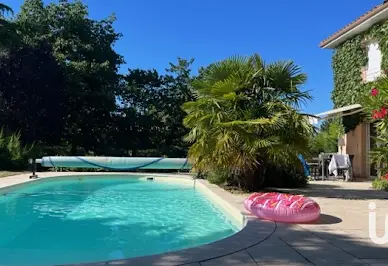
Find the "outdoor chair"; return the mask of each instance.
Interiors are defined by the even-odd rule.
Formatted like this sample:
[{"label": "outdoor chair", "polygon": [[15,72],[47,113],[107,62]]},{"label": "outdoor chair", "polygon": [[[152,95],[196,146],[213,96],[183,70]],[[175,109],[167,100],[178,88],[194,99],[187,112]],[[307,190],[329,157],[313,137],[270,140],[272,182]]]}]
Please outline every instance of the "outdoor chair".
[{"label": "outdoor chair", "polygon": [[354,179],[352,169],[352,162],[353,156],[349,156],[348,154],[335,154],[331,156],[331,157],[328,169],[329,170],[329,174],[334,174],[334,175],[337,179],[339,175],[342,175],[345,181],[354,181]]},{"label": "outdoor chair", "polygon": [[318,158],[314,158],[307,160],[307,163],[309,167],[310,171],[310,176],[315,180],[319,175],[320,177],[320,171],[319,162]]},{"label": "outdoor chair", "polygon": [[318,166],[320,170],[321,178],[321,180],[325,180],[329,179],[330,174],[329,169],[329,164],[331,160],[331,157],[336,154],[334,153],[320,153],[318,159]]}]

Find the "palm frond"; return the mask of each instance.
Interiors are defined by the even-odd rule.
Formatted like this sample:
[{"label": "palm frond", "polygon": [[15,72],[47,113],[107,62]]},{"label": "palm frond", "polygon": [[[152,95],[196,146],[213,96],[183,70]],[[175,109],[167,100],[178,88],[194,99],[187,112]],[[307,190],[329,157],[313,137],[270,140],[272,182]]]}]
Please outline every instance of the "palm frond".
[{"label": "palm frond", "polygon": [[13,13],[12,7],[11,9],[9,6],[8,6],[2,3],[0,3],[0,17],[2,16],[6,13],[14,14]]},{"label": "palm frond", "polygon": [[[267,75],[271,77],[271,83],[274,87],[281,88],[288,88],[290,90],[294,89],[298,86],[304,84],[307,80],[307,75],[302,72],[299,66],[295,65],[293,61],[278,61],[273,63],[268,64],[266,69]],[[292,84],[292,86],[289,85]]]},{"label": "palm frond", "polygon": [[274,63],[266,64],[258,54],[248,57],[236,56],[213,64],[202,70],[200,77],[193,85],[199,96],[196,101],[184,104],[182,108],[187,114],[183,123],[191,130],[184,139],[192,144],[189,150],[189,158],[194,163],[194,168],[203,171],[210,171],[217,169],[230,172],[253,173],[262,165],[269,161],[281,164],[293,163],[298,152],[304,152],[308,147],[308,140],[313,129],[306,117],[299,113],[297,109],[301,103],[311,99],[309,92],[302,92],[299,88],[306,80],[306,76],[292,61],[279,61]]}]

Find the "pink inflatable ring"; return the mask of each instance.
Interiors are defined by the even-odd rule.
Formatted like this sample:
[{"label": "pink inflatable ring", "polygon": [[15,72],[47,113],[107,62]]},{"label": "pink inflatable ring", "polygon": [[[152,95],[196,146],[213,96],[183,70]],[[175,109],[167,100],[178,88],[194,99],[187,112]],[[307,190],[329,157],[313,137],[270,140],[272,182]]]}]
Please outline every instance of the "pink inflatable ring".
[{"label": "pink inflatable ring", "polygon": [[295,195],[270,192],[272,193],[254,193],[244,200],[244,205],[247,210],[254,215],[262,219],[280,222],[291,223],[305,223],[317,220],[320,216],[320,206],[312,199],[299,195]]}]

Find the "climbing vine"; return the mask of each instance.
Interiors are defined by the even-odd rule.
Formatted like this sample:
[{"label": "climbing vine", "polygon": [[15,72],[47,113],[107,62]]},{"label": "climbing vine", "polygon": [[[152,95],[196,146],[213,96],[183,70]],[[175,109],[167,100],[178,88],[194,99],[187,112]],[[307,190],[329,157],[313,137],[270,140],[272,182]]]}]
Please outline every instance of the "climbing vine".
[{"label": "climbing vine", "polygon": [[[332,58],[332,65],[334,72],[334,89],[331,96],[333,102],[336,108],[358,103],[359,103],[363,96],[369,92],[372,85],[364,82],[362,78],[362,69],[366,67],[368,62],[367,50],[366,45],[370,39],[378,42],[382,55],[382,69],[388,69],[388,21],[380,24],[375,25],[367,31],[356,36],[337,47]],[[343,124],[346,132],[348,132],[356,127],[365,117],[361,114],[347,116],[343,118]]]}]

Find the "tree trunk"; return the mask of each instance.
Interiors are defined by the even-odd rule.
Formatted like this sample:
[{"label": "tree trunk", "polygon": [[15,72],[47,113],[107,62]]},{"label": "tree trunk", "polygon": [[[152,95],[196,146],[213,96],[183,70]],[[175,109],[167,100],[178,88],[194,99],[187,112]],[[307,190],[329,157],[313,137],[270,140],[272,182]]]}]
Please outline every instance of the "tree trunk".
[{"label": "tree trunk", "polygon": [[74,140],[71,145],[71,154],[72,156],[76,156],[77,154],[77,145]]}]

